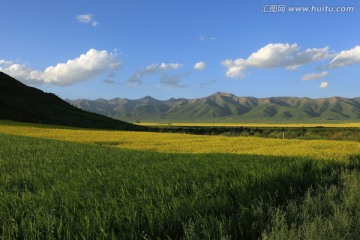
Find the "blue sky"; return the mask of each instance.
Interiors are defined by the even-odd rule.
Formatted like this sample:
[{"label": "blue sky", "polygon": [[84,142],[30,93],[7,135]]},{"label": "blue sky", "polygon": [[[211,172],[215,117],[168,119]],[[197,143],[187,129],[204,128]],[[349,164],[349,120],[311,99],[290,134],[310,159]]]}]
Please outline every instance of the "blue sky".
[{"label": "blue sky", "polygon": [[[351,0],[304,1],[290,0],[283,1],[271,0],[242,1],[236,0],[183,0],[179,1],[159,0],[105,0],[64,0],[60,1],[38,0],[0,0],[0,30],[0,69],[23,82],[64,98],[110,99],[117,97],[135,99],[149,95],[159,99],[204,97],[216,92],[230,92],[239,96],[269,97],[274,96],[294,96],[315,98],[336,96],[360,97],[360,2]],[[302,7],[299,12],[291,12],[290,7]],[[311,7],[313,12],[304,12],[304,7]],[[349,11],[336,7],[353,7]]]}]

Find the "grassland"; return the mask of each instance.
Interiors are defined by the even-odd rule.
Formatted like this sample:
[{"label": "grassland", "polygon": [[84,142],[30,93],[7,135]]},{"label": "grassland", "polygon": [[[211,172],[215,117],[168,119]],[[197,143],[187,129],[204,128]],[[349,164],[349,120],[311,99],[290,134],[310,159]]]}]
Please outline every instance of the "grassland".
[{"label": "grassland", "polygon": [[0,239],[260,239],[355,239],[359,236],[360,214],[360,171],[359,142],[339,141],[271,139],[248,137],[198,136],[183,134],[126,132],[118,131],[88,130],[2,121],[0,125],[0,224]]}]

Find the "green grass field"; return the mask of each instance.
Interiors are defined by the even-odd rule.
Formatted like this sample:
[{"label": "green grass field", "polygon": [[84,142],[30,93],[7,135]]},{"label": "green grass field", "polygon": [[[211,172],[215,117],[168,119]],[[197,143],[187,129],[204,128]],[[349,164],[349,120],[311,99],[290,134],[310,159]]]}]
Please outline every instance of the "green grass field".
[{"label": "green grass field", "polygon": [[62,141],[0,134],[0,239],[259,239],[287,239],[291,238],[304,239],[300,236],[319,237],[340,237],[336,239],[355,239],[359,234],[360,214],[359,203],[359,159],[355,156],[349,161],[330,161],[296,157],[266,156],[231,154],[175,154],[121,149],[91,144],[66,142]]}]

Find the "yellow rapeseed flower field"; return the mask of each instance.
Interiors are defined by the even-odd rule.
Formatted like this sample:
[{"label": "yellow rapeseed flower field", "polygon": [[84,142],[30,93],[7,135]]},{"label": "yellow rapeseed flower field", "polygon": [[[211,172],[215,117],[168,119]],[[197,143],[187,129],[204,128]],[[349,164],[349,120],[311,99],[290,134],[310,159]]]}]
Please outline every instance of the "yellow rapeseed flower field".
[{"label": "yellow rapeseed flower field", "polygon": [[340,161],[347,160],[350,155],[360,154],[360,143],[347,141],[319,140],[278,139],[251,137],[237,137],[198,135],[167,133],[137,132],[77,129],[52,127],[43,127],[46,125],[26,124],[22,124],[4,121],[0,121],[0,133],[51,139],[99,144],[128,149],[145,150],[174,153],[223,153],[246,154],[264,155],[281,156],[301,156],[319,159],[340,160]]}]

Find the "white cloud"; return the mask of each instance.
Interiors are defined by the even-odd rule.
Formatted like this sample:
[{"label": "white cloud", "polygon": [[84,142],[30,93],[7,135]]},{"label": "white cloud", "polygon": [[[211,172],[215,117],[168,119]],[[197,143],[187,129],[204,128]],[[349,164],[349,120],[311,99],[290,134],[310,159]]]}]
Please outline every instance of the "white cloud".
[{"label": "white cloud", "polygon": [[199,62],[198,62],[194,65],[194,69],[200,71],[205,69],[206,65],[206,63],[201,61]]},{"label": "white cloud", "polygon": [[90,23],[92,21],[93,15],[91,14],[84,14],[82,15],[78,15],[76,18],[79,22],[84,23]]},{"label": "white cloud", "polygon": [[222,62],[222,65],[226,67],[227,68],[226,75],[227,76],[231,78],[241,78],[245,77],[245,74],[243,73],[246,68],[246,61],[243,59],[238,59],[234,61],[232,60],[227,59]]},{"label": "white cloud", "polygon": [[179,69],[182,65],[178,63],[168,63],[170,64],[163,63],[159,64],[156,63],[148,65],[146,68],[137,71],[127,80],[127,84],[135,86],[140,85],[143,83],[142,80],[143,77],[148,75],[155,74],[162,72],[167,72],[167,71]]},{"label": "white cloud", "polygon": [[318,48],[308,49],[301,53],[297,44],[293,44],[271,43],[251,54],[247,59],[239,58],[235,60],[228,59],[221,62],[221,64],[227,68],[226,75],[231,78],[242,78],[245,76],[244,72],[246,68],[252,67],[257,68],[286,68],[290,70],[294,70],[303,65],[309,63],[317,61],[324,60],[330,57],[329,51],[328,47],[317,49]]},{"label": "white cloud", "polygon": [[[171,70],[175,70],[181,67],[182,67],[182,65],[177,63],[171,63],[167,64],[165,63],[161,63],[159,67],[159,69],[166,71]],[[156,67],[156,64],[155,65]]]},{"label": "white cloud", "polygon": [[348,66],[360,63],[360,46],[357,46],[352,49],[344,51],[342,51],[335,56],[330,63],[328,67],[331,68],[335,68],[339,67]]},{"label": "white cloud", "polygon": [[329,86],[328,82],[321,82],[320,87],[321,88],[327,88]]},{"label": "white cloud", "polygon": [[0,65],[3,65],[7,66],[12,65],[12,62],[10,61],[4,60],[0,60]]},{"label": "white cloud", "polygon": [[320,73],[315,73],[305,74],[301,79],[302,81],[306,81],[311,80],[323,78],[328,75],[328,72],[324,71]]},{"label": "white cloud", "polygon": [[287,44],[268,44],[268,45],[260,49],[256,52],[251,54],[246,61],[248,66],[264,68],[280,67],[284,66],[288,66],[294,52],[298,51],[298,47],[296,43],[291,45]]},{"label": "white cloud", "polygon": [[17,64],[10,61],[0,60],[0,66],[2,71],[21,81],[29,83],[52,84],[62,86],[70,85],[77,82],[84,81],[109,70],[115,69],[121,66],[121,63],[116,59],[115,54],[105,51],[99,51],[95,49],[90,49],[87,53],[80,55],[80,57],[70,60],[65,63],[60,63],[54,66],[47,67],[44,71],[32,70],[28,65],[22,64]]},{"label": "white cloud", "polygon": [[94,21],[93,20],[93,15],[91,14],[81,14],[83,15],[79,15],[75,18],[81,23],[90,24],[94,27],[96,27],[99,23],[100,22]]}]

